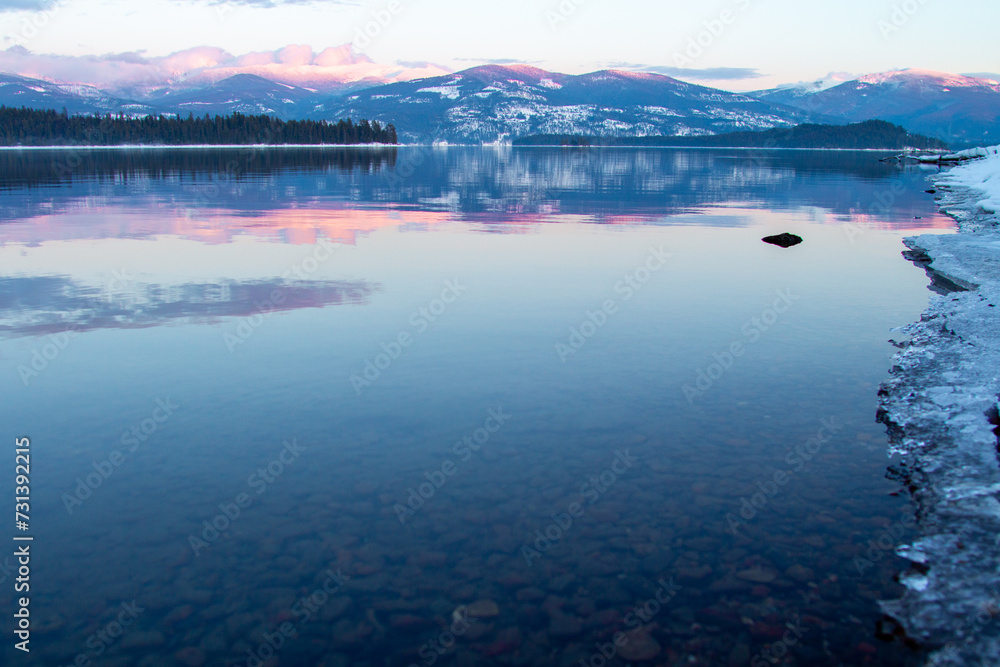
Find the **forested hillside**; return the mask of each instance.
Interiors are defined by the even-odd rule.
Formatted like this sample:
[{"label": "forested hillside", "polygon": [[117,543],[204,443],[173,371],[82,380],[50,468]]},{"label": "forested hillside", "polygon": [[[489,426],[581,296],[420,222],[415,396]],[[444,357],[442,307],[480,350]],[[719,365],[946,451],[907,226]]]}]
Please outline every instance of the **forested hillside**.
[{"label": "forested hillside", "polygon": [[364,120],[356,123],[349,119],[336,122],[306,120],[283,121],[267,115],[244,115],[237,113],[225,116],[186,117],[150,116],[142,118],[132,118],[121,115],[68,115],[65,111],[21,109],[0,106],[0,145],[11,146],[106,145],[137,144],[147,145],[300,144],[398,144],[395,126]]}]

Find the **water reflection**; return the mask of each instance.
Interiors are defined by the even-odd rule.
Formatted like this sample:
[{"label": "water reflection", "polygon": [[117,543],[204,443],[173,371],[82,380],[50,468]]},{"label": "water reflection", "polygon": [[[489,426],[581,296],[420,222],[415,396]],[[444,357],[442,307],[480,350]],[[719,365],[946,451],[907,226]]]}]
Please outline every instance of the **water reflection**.
[{"label": "water reflection", "polygon": [[117,284],[102,288],[85,285],[66,276],[0,277],[0,335],[7,337],[31,336],[66,331],[80,332],[106,328],[129,329],[175,324],[212,324],[224,318],[264,315],[303,308],[321,308],[334,305],[366,305],[381,286],[364,281],[300,281],[268,280],[243,281],[227,280],[210,283],[188,283],[173,285],[134,282],[123,276]]},{"label": "water reflection", "polygon": [[[573,219],[602,223],[685,223],[679,216],[704,213],[706,209],[734,204],[785,208],[814,207],[836,217],[867,215],[878,224],[908,221],[913,228],[939,226],[918,185],[926,172],[878,162],[877,155],[845,152],[779,151],[766,153],[743,151],[504,149],[491,150],[414,147],[395,149],[308,149],[237,151],[90,151],[71,169],[61,165],[73,154],[63,151],[0,151],[0,173],[4,173],[0,220],[46,222],[48,215],[95,213],[100,220],[140,210],[161,220],[140,231],[129,225],[128,233],[184,233],[184,225],[242,233],[261,226],[275,231],[308,227],[302,216],[316,215],[315,233],[323,235],[328,217],[346,209],[370,210],[375,218],[393,212],[437,213],[444,219],[513,226]],[[105,238],[116,233],[81,220],[79,230],[64,230],[74,238]],[[3,228],[2,239],[40,243],[50,235]]]},{"label": "water reflection", "polygon": [[[922,172],[881,165],[871,154],[737,153],[698,151],[446,150],[403,148],[340,163],[307,152],[301,162],[228,170],[230,151],[102,154],[64,178],[10,186],[0,195],[7,218],[0,226],[0,376],[0,422],[34,438],[44,456],[33,492],[39,539],[36,664],[71,664],[78,655],[115,664],[257,664],[252,654],[334,570],[351,577],[271,662],[290,665],[426,665],[426,648],[463,607],[485,615],[437,665],[589,664],[635,609],[655,596],[661,579],[684,587],[647,622],[632,648],[658,654],[646,664],[747,665],[800,620],[807,633],[783,659],[791,665],[914,664],[920,657],[876,638],[877,601],[899,593],[891,550],[861,571],[854,560],[909,508],[885,479],[885,444],[873,417],[877,387],[889,362],[888,328],[916,317],[926,302],[925,278],[899,258],[901,230],[950,225],[923,191]],[[526,564],[523,553],[604,474],[620,449],[638,460],[537,558]],[[780,490],[768,483],[831,417],[844,427]],[[86,642],[132,599],[145,610],[139,622],[97,657]],[[674,256],[627,301],[614,288],[660,246]],[[737,340],[748,344],[696,402],[682,391]],[[273,308],[285,311],[231,354],[225,336],[240,335],[236,320]],[[773,305],[777,289],[797,298],[751,345],[742,327]],[[294,437],[306,449],[257,495],[259,475]],[[465,437],[476,438],[491,409],[512,417],[467,459]],[[800,232],[806,242],[787,252],[759,242],[765,230]],[[587,323],[593,334],[566,364],[553,348]],[[242,493],[254,494],[215,536],[204,531]],[[435,487],[404,525],[397,512],[424,484]],[[71,328],[88,332],[56,352],[57,341],[30,337]],[[765,501],[735,531],[728,518],[765,491]],[[9,169],[51,169],[51,153],[37,152]],[[150,417],[159,399],[180,407],[161,428]],[[145,423],[155,428],[137,450],[114,456]],[[443,282],[456,278],[467,288],[453,304],[441,301]],[[372,383],[357,393],[350,379],[357,373]],[[613,318],[602,306],[620,296]],[[210,544],[194,552],[190,535]]]}]

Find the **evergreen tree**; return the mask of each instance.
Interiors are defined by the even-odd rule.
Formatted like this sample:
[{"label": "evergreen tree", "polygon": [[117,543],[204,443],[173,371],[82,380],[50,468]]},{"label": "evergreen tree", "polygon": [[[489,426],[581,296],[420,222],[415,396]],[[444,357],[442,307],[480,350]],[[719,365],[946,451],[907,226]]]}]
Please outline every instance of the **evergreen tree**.
[{"label": "evergreen tree", "polygon": [[395,127],[363,119],[356,125],[352,119],[340,120],[335,123],[327,121],[284,121],[267,115],[251,116],[236,113],[226,116],[195,117],[191,112],[186,118],[162,115],[133,118],[120,114],[69,115],[64,107],[60,114],[53,110],[38,110],[0,106],[0,146],[152,144],[157,145],[224,144],[342,144],[370,143],[398,144]]}]

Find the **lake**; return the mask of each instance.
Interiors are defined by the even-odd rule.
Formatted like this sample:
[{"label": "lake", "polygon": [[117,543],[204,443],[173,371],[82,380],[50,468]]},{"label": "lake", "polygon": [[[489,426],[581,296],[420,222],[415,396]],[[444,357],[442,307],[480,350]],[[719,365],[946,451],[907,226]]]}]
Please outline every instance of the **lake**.
[{"label": "lake", "polygon": [[[31,650],[18,664],[185,665],[762,665],[916,665],[923,655],[903,643],[876,603],[899,595],[906,563],[892,551],[913,532],[913,510],[891,468],[884,427],[875,422],[878,387],[891,366],[893,328],[918,319],[929,298],[927,275],[900,256],[905,234],[954,228],[925,191],[927,170],[880,163],[876,153],[787,151],[407,148],[11,151],[0,152],[0,419],[7,439],[31,438]],[[0,603],[14,609],[14,550],[5,550]],[[788,250],[761,243],[762,236],[796,232],[805,242]],[[12,451],[0,492],[14,496]]]}]

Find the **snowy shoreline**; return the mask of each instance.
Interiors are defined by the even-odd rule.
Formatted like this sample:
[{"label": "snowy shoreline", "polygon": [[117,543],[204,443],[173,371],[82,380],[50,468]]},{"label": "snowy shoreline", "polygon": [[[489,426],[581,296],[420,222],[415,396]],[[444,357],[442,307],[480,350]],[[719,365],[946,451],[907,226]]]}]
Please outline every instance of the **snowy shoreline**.
[{"label": "snowy shoreline", "polygon": [[895,357],[892,372],[880,391],[879,419],[888,426],[891,451],[901,454],[901,461],[891,471],[910,492],[918,510],[920,537],[897,551],[914,565],[900,580],[908,587],[902,599],[881,603],[884,611],[904,625],[908,635],[932,649],[929,666],[1000,665],[1000,448],[997,411],[1000,392],[1000,231],[997,204],[1000,200],[1000,155],[995,147],[986,158],[964,164],[934,178],[943,196],[940,209],[957,220],[959,234],[907,237],[907,257],[926,269],[937,293],[919,321],[901,329],[912,338]]}]

